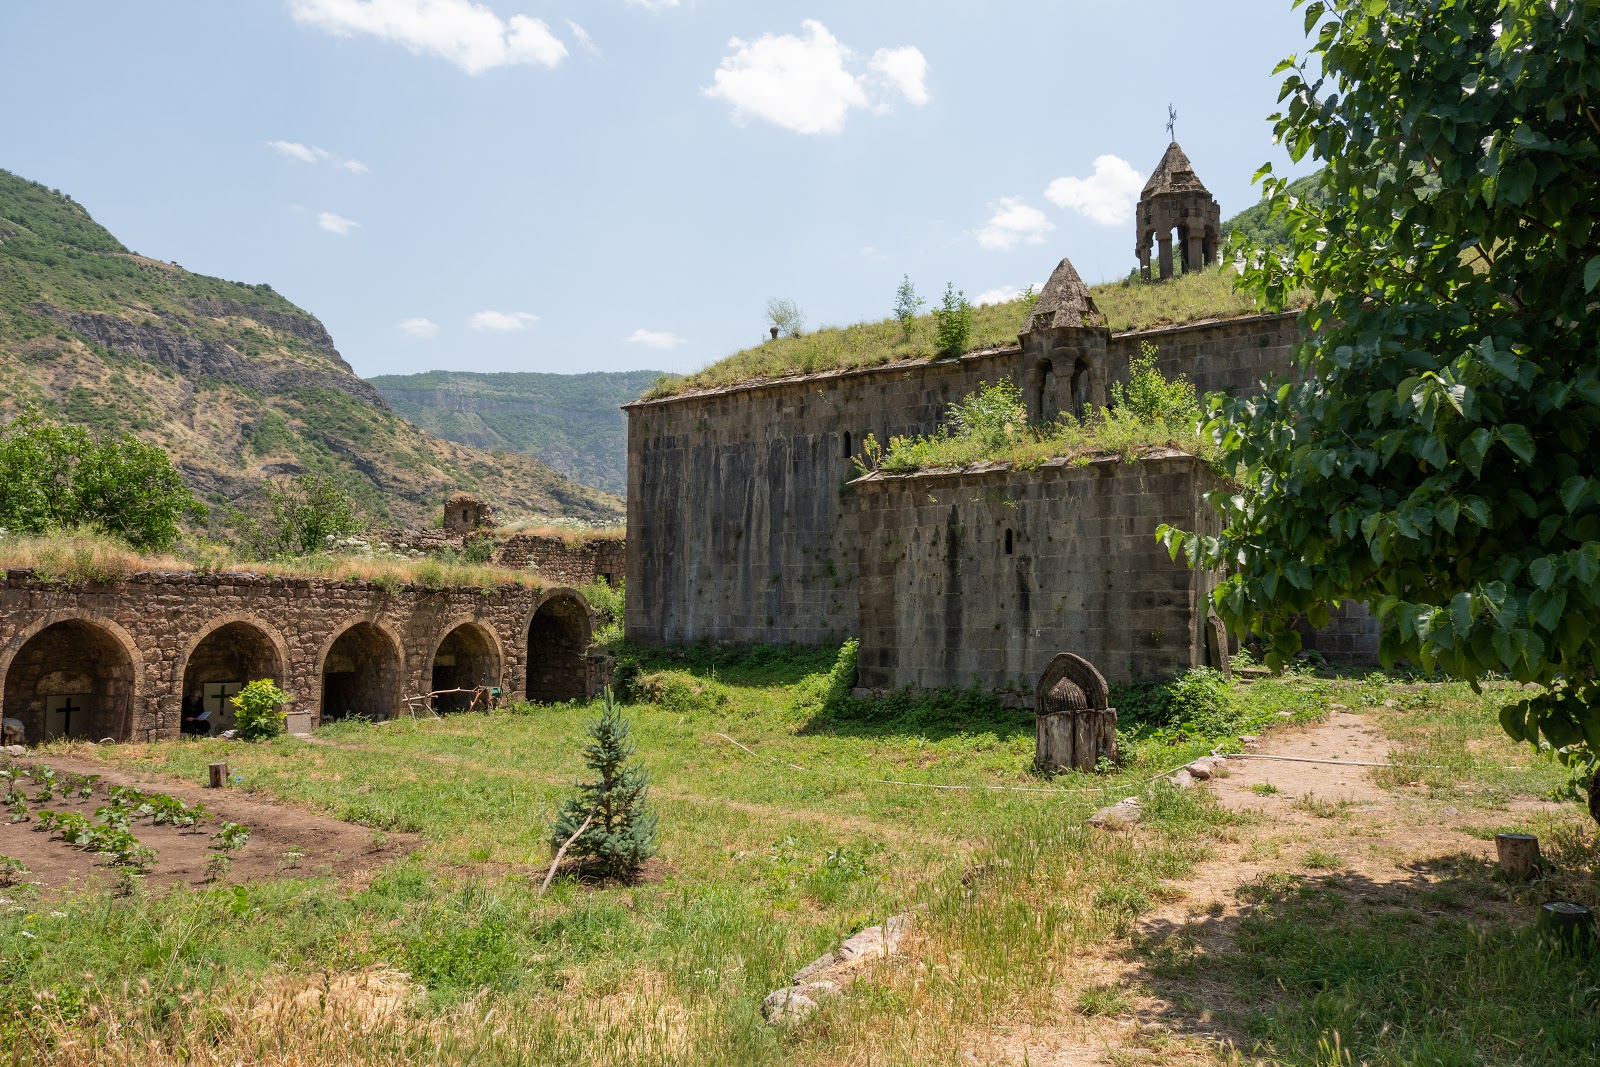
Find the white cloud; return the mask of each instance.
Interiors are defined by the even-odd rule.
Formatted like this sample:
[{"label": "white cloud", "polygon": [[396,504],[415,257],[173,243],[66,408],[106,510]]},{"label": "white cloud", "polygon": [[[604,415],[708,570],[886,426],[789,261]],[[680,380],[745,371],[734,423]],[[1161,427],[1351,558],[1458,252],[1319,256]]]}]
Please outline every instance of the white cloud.
[{"label": "white cloud", "polygon": [[684,339],[670,332],[664,331],[655,331],[641,328],[636,330],[627,338],[629,342],[656,349],[670,349],[678,347],[686,343]]},{"label": "white cloud", "polygon": [[[1024,289],[1010,286],[1002,286],[986,290],[978,295],[973,302],[977,306],[984,306],[1012,302],[1023,296]],[[1042,284],[1033,284],[1032,287],[1037,294],[1043,288]]]},{"label": "white cloud", "polygon": [[319,147],[288,141],[274,140],[263,142],[268,146],[286,158],[308,164],[329,163],[333,166],[359,175],[369,173],[369,168],[358,160],[340,160],[333,154]]},{"label": "white cloud", "polygon": [[540,321],[538,316],[524,311],[506,312],[487,310],[474,313],[468,320],[469,328],[477,331],[500,332],[512,332],[522,330],[533,323]]},{"label": "white cloud", "polygon": [[985,249],[1000,251],[1010,250],[1021,244],[1043,244],[1044,235],[1056,227],[1042,211],[1027,204],[1018,198],[1006,197],[998,202],[987,225],[977,233],[978,244]]},{"label": "white cloud", "polygon": [[1131,221],[1144,180],[1131,164],[1114,155],[1101,155],[1094,160],[1094,173],[1088,178],[1064,177],[1052,181],[1045,193],[1047,199],[1058,206],[1077,211],[1097,223],[1108,226],[1125,224]]},{"label": "white cloud", "polygon": [[359,223],[334,213],[325,211],[318,214],[318,226],[324,230],[342,236],[346,236],[354,229],[360,227]]},{"label": "white cloud", "polygon": [[875,52],[869,64],[869,70],[884,80],[915,106],[925,106],[930,99],[926,84],[927,64],[926,58],[917,48],[908,46],[894,49],[882,48]]},{"label": "white cloud", "polygon": [[430,339],[438,335],[441,329],[438,324],[427,318],[408,318],[398,323],[396,328],[410,337],[417,339]]},{"label": "white cloud", "polygon": [[554,68],[569,54],[566,47],[542,20],[519,14],[503,21],[492,9],[474,0],[287,0],[293,19],[341,38],[364,34],[398,44],[415,54],[430,54],[450,61],[470,75],[498,67],[523,64],[535,64]]},{"label": "white cloud", "polygon": [[600,50],[584,27],[579,24],[571,18],[566,18],[565,22],[569,30],[577,41],[589,54],[597,56],[601,54]]},{"label": "white cloud", "polygon": [[735,37],[728,42],[733,54],[724,57],[705,95],[725,100],[732,106],[736,122],[758,117],[796,133],[840,133],[852,108],[885,112],[896,94],[916,106],[927,104],[926,60],[916,48],[879,49],[860,75],[852,71],[857,56],[815,19],[802,22],[803,37],[767,34],[750,43]]},{"label": "white cloud", "polygon": [[299,143],[278,140],[264,142],[270,147],[286,158],[309,164],[314,164],[329,155],[322,150]]}]

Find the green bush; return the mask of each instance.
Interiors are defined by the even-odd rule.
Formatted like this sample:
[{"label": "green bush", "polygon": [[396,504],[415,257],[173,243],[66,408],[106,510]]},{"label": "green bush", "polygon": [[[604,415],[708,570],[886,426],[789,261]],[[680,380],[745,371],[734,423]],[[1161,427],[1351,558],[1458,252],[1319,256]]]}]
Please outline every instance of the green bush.
[{"label": "green bush", "polygon": [[310,474],[281,485],[265,484],[266,504],[260,514],[235,513],[234,522],[238,532],[237,548],[261,560],[301,557],[329,550],[337,540],[356,536],[365,530],[367,522],[358,515],[350,492],[332,478]]},{"label": "green bush", "polygon": [[283,734],[286,728],[286,713],[283,708],[292,699],[291,695],[281,690],[269,679],[259,679],[249,683],[230,700],[236,711],[237,736],[244,740],[264,740]]},{"label": "green bush", "polygon": [[973,308],[962,292],[955,290],[952,283],[948,283],[940,305],[932,311],[935,324],[935,344],[938,355],[958,355],[966,351],[973,324]]},{"label": "green bush", "polygon": [[8,425],[0,428],[0,528],[14,533],[38,535],[50,530],[94,527],[120,538],[141,550],[165,550],[178,539],[180,522],[186,518],[203,519],[208,510],[184,485],[169,456],[162,449],[126,434],[118,437],[95,437],[83,428],[47,419],[28,409]]},{"label": "green bush", "polygon": [[1129,362],[1130,380],[1126,386],[1120,382],[1113,382],[1110,388],[1110,406],[1115,410],[1129,414],[1140,421],[1179,424],[1198,424],[1201,414],[1199,399],[1194,386],[1180,373],[1175,379],[1167,380],[1157,367],[1155,345],[1141,341],[1141,355]]},{"label": "green bush", "polygon": [[718,710],[729,705],[728,689],[713,679],[702,679],[686,671],[668,670],[639,675],[631,681],[632,698],[638,702],[659,705],[667,710],[682,713],[686,712]]},{"label": "green bush", "polygon": [[[594,644],[602,646],[614,645],[622,640],[625,615],[625,588],[622,580],[614,587],[602,579],[597,579],[584,587],[581,591],[595,613],[597,626],[594,635]],[[631,699],[623,690],[618,689],[619,698],[626,700]]]}]

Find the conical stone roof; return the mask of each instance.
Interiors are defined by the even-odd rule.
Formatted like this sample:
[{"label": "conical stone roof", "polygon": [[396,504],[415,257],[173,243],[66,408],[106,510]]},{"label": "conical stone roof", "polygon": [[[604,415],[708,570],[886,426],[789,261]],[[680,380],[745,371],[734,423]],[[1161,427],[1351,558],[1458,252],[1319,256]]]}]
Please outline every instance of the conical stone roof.
[{"label": "conical stone roof", "polygon": [[1055,328],[1104,328],[1107,320],[1095,305],[1088,289],[1069,259],[1063,258],[1055,269],[1036,302],[1028,323],[1026,332]]},{"label": "conical stone roof", "polygon": [[1192,164],[1180,146],[1174,141],[1169,146],[1156,170],[1143,189],[1141,201],[1163,193],[1209,193],[1194,171]]}]

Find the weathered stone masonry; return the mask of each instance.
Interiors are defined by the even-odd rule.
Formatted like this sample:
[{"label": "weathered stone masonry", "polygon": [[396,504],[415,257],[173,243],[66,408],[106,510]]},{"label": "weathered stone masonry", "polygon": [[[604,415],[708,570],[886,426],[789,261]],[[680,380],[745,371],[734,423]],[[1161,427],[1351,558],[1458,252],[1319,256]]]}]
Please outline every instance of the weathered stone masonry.
[{"label": "weathered stone masonry", "polygon": [[1208,645],[1208,600],[1216,578],[1173,561],[1151,533],[1162,522],[1214,534],[1217,519],[1202,496],[1218,482],[1205,463],[1183,453],[1167,451],[1129,464],[1109,456],[1084,464],[1054,459],[1029,472],[998,464],[956,472],[897,475],[875,473],[855,483],[860,506],[860,618],[859,685],[865,689],[978,687],[1017,693],[1025,704],[1052,657],[1067,649],[1092,661],[1114,683],[1166,680],[1195,665],[1214,665],[1224,651]]},{"label": "weathered stone masonry", "polygon": [[[891,436],[932,433],[953,403],[984,383],[1009,378],[1019,384],[1035,416],[1062,410],[1074,401],[1071,364],[1019,346],[947,360],[926,360],[770,381],[628,405],[629,442],[627,635],[633,641],[658,645],[696,642],[828,644],[859,633],[856,490],[847,484],[860,474],[853,460],[868,432],[882,442]],[[1258,382],[1286,372],[1299,334],[1294,315],[1270,315],[1111,335],[1082,387],[1091,402],[1102,405],[1110,382],[1125,378],[1128,361],[1145,341],[1155,344],[1164,374],[1185,373],[1200,391],[1249,392]]]},{"label": "weathered stone masonry", "polygon": [[[30,742],[56,735],[142,740],[177,736],[184,694],[209,686],[216,690],[267,676],[296,696],[289,710],[291,730],[303,731],[344,714],[392,717],[437,689],[500,686],[508,697],[559,700],[592,696],[604,680],[604,663],[588,654],[592,625],[589,605],[570,588],[426,589],[406,586],[392,592],[370,583],[238,574],[138,573],[117,584],[58,588],[24,571],[9,571],[0,582],[0,712],[25,724]],[[222,729],[232,723],[226,701],[212,697],[223,713]],[[460,705],[441,697],[441,711]]]}]

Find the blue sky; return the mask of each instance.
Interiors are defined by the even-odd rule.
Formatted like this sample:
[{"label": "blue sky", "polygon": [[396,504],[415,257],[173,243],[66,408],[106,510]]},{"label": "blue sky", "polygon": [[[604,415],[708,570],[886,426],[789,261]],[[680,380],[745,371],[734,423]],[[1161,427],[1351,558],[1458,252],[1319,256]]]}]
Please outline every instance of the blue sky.
[{"label": "blue sky", "polygon": [[202,272],[273,287],[324,320],[346,358],[364,375],[433,369],[577,372],[648,367],[686,372],[762,337],[769,297],[795,300],[812,327],[886,317],[903,273],[930,297],[951,281],[973,298],[1043,281],[1063,254],[1092,282],[1123,276],[1134,263],[1131,202],[1166,147],[1166,105],[1179,108],[1177,136],[1228,216],[1255,200],[1250,176],[1268,159],[1289,173],[1264,118],[1277,108],[1272,66],[1302,44],[1299,18],[1283,0],[737,2],[716,0],[9,0],[0,6],[0,166],[70,193],[134,250]]}]

